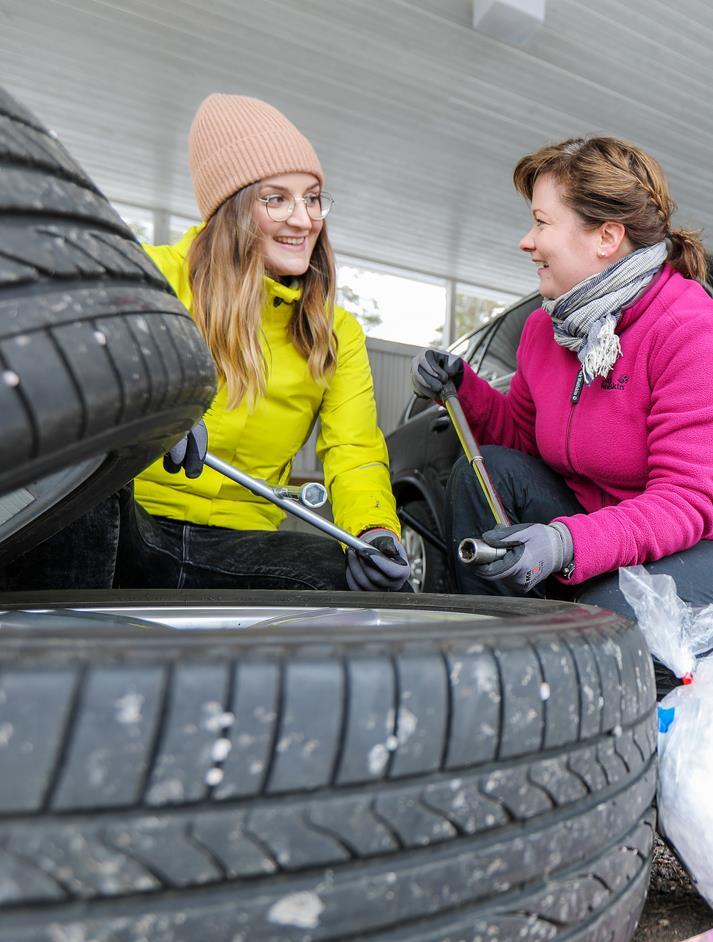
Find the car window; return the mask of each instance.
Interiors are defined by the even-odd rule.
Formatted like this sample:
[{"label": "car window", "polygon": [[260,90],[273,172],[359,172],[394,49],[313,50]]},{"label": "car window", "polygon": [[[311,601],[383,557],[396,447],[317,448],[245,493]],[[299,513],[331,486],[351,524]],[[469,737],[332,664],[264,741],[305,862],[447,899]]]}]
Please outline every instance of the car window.
[{"label": "car window", "polygon": [[[541,304],[540,294],[534,293],[522,299],[490,322],[464,335],[448,347],[449,351],[465,358],[474,370],[497,388],[506,389],[516,367],[516,351],[525,322],[530,313]],[[432,400],[413,397],[409,402],[404,413],[403,422],[416,417],[432,405]]]},{"label": "car window", "polygon": [[414,395],[407,407],[404,417],[404,421],[415,417],[421,414],[424,410],[433,405],[432,400],[415,396]]},{"label": "car window", "polygon": [[[470,361],[470,351],[475,342],[474,338],[478,337],[486,330],[488,325],[475,329],[459,338],[452,344],[448,348],[449,351]],[[432,400],[414,396],[409,402],[406,407],[402,421],[406,421],[419,415],[428,408],[433,405]]]},{"label": "car window", "polygon": [[487,324],[469,333],[462,336],[449,346],[449,351],[459,356],[467,356],[469,349],[473,346],[474,338],[481,335],[487,328]]},{"label": "car window", "polygon": [[539,305],[541,301],[539,294],[532,294],[505,311],[497,320],[493,321],[476,341],[470,353],[469,362],[473,369],[487,381],[498,386],[502,386],[503,380],[510,377],[516,368],[516,353],[523,327],[527,318]]}]

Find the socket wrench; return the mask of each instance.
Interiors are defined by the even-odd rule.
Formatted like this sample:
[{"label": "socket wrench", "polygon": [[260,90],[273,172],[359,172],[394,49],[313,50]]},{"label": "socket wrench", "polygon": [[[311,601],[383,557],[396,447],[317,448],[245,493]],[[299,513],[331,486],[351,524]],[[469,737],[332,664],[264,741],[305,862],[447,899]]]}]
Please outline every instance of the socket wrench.
[{"label": "socket wrench", "polygon": [[[476,476],[493,515],[496,525],[510,526],[509,518],[485,467],[484,460],[466,419],[454,384],[450,381],[444,385],[443,402],[458,437],[464,453]],[[503,548],[496,548],[477,538],[464,538],[458,546],[458,557],[461,562],[468,565],[473,564],[480,565],[490,563],[505,556],[507,550]]]},{"label": "socket wrench", "polygon": [[[374,555],[380,553],[375,547],[342,529],[322,517],[309,508],[323,505],[324,499],[320,504],[300,502],[293,497],[291,491],[303,491],[304,488],[291,488],[287,486],[274,487],[261,480],[241,471],[209,452],[205,456],[205,465],[237,483],[258,496],[262,497],[289,513],[309,523],[321,531],[364,555]],[[322,488],[326,501],[326,489],[321,484],[307,484],[305,488]],[[289,496],[285,496],[284,491],[290,491]]]}]

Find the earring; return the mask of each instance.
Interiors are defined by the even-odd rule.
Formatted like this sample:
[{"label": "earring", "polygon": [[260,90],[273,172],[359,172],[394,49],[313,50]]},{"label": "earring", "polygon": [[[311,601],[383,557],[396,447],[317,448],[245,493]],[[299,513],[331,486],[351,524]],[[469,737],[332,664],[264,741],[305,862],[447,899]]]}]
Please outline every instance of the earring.
[{"label": "earring", "polygon": [[603,250],[599,250],[598,252],[598,256],[601,257],[605,257],[605,253],[606,254]]}]

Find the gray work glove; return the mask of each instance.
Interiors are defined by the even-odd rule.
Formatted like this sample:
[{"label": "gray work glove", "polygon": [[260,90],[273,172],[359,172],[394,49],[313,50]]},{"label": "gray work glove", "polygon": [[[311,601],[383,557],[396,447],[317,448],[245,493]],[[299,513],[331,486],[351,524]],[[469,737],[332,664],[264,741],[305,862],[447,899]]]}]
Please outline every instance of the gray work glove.
[{"label": "gray work glove", "polygon": [[168,453],[163,456],[163,465],[165,470],[170,473],[178,473],[182,468],[187,478],[198,478],[202,472],[208,445],[208,433],[202,418]]},{"label": "gray work glove", "polygon": [[464,362],[462,358],[446,351],[435,349],[426,349],[413,358],[411,369],[412,384],[415,392],[419,397],[443,400],[444,385],[448,382],[452,382],[457,389],[462,381],[464,370]]},{"label": "gray work glove", "polygon": [[501,581],[516,594],[524,594],[552,574],[560,572],[569,566],[573,559],[573,541],[567,526],[559,521],[551,524],[520,524],[509,527],[498,527],[482,534],[483,540],[491,546],[508,548],[506,555],[492,563],[478,567],[478,575],[488,581]]},{"label": "gray work glove", "polygon": [[377,528],[365,532],[359,538],[374,546],[380,553],[368,556],[350,548],[346,549],[346,580],[350,589],[356,591],[399,591],[410,576],[410,567],[405,549],[391,530]]}]

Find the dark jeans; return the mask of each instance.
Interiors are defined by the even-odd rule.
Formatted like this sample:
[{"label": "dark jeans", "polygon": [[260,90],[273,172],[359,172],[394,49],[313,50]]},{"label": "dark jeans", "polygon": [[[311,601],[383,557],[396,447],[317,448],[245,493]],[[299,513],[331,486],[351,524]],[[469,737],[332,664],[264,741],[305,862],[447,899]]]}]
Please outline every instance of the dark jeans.
[{"label": "dark jeans", "polygon": [[0,591],[23,591],[65,589],[161,588],[309,589],[347,591],[344,552],[335,540],[315,534],[285,531],[244,531],[188,524],[149,515],[133,500],[133,487],[128,485],[55,535],[0,570]]},{"label": "dark jeans", "polygon": [[56,534],[0,569],[0,591],[31,591],[59,589],[108,589],[113,585],[119,538],[122,493],[116,493]]},{"label": "dark jeans", "polygon": [[[542,461],[519,451],[499,446],[483,446],[482,452],[486,468],[512,523],[549,523],[553,518],[585,512],[565,482]],[[478,567],[464,565],[457,557],[457,547],[464,537],[478,537],[485,531],[494,527],[494,520],[472,469],[463,456],[454,466],[447,486],[446,507],[446,524],[449,561],[459,591],[467,594],[510,595],[509,590],[500,583],[483,580],[478,576]],[[704,606],[713,602],[713,541],[704,540],[689,549],[644,565],[651,574],[666,573],[674,577],[679,598],[693,606]],[[552,578],[534,587],[529,596],[556,598],[596,605],[621,613],[633,619],[634,613],[619,588],[618,570],[579,584],[568,585]],[[671,679],[672,675],[657,665],[657,683],[660,693],[666,675]]]},{"label": "dark jeans", "polygon": [[186,523],[150,515],[139,505],[125,495],[123,501],[116,581],[118,586],[125,588],[199,588],[348,590],[345,575],[345,556],[336,540],[314,534],[285,531],[244,531]]}]

